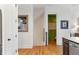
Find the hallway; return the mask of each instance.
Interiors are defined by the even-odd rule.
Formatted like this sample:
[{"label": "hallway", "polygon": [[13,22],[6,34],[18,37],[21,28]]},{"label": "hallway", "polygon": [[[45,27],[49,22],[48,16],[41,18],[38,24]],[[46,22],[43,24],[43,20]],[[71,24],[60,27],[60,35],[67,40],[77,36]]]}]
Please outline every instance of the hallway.
[{"label": "hallway", "polygon": [[26,48],[22,49],[19,49],[18,52],[19,55],[62,55],[62,46],[56,46],[56,45],[55,41],[50,41],[47,47],[45,46],[35,46],[31,49],[24,49]]}]

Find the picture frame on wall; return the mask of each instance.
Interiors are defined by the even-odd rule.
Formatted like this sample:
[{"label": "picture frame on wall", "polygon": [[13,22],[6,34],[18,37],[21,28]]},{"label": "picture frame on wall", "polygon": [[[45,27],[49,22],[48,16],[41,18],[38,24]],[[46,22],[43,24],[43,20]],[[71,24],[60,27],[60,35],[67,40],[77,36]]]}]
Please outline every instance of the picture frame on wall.
[{"label": "picture frame on wall", "polygon": [[28,32],[28,15],[18,15],[18,32]]},{"label": "picture frame on wall", "polygon": [[61,20],[61,29],[68,29],[68,20]]}]

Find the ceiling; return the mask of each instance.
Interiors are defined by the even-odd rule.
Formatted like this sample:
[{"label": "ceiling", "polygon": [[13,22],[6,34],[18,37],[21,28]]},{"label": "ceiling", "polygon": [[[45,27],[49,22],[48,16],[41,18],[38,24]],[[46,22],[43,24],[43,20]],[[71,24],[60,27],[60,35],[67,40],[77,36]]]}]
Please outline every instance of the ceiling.
[{"label": "ceiling", "polygon": [[47,6],[48,7],[59,7],[68,8],[72,8],[79,9],[79,4],[20,4],[18,5],[20,9],[21,8],[24,7],[25,8],[29,6],[29,5],[34,7],[35,8],[43,8]]}]

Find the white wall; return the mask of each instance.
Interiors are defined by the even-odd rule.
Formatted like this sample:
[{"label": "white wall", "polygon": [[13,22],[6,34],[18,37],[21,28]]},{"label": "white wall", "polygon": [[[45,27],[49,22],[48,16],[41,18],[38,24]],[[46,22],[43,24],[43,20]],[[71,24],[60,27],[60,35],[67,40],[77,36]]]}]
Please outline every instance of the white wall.
[{"label": "white wall", "polygon": [[77,30],[76,26],[79,22],[78,20],[79,16],[79,5],[73,5],[72,10],[72,18],[70,22],[71,25],[70,30],[71,34],[74,34],[72,33],[77,32]]},{"label": "white wall", "polygon": [[[42,7],[38,8],[40,7],[34,7],[33,11],[34,23],[33,38],[33,42],[34,46],[38,45],[36,46],[40,45],[44,45],[43,39],[44,39],[43,33],[45,32],[43,32],[44,28],[44,8],[40,8]],[[39,12],[39,10],[40,10],[40,11]]]},{"label": "white wall", "polygon": [[79,17],[79,5],[72,5],[75,6],[71,9],[73,9],[72,12],[73,12],[72,15],[72,21],[71,21],[74,26],[74,23],[77,23],[77,21]]},{"label": "white wall", "polygon": [[28,19],[29,17],[28,22],[28,32],[19,32],[18,37],[18,44],[19,48],[32,48],[33,46],[33,9],[32,5],[18,5],[18,14],[21,15],[28,15]]},{"label": "white wall", "polygon": [[[44,23],[45,28],[45,32],[48,32],[48,21],[47,23],[48,19],[48,14],[56,14],[57,16],[57,38],[56,36],[57,40],[57,45],[62,45],[62,37],[65,37],[70,38],[70,28],[71,28],[73,24],[72,25],[72,21],[73,23],[77,21],[74,20],[79,16],[79,12],[78,9],[79,11],[78,5],[65,5],[67,4],[62,5],[58,5],[54,4],[56,5],[52,4],[54,5],[43,5],[45,8],[45,12],[44,10],[45,14]],[[38,42],[39,40],[34,41],[36,40],[33,38],[33,18],[34,14],[33,16],[34,10],[33,12],[33,7],[32,6],[34,5],[20,5],[19,10],[19,15],[27,15],[25,14],[29,15],[29,32],[19,32],[19,48],[32,48],[33,44],[36,45],[37,44],[36,41]],[[60,26],[61,20],[68,20],[69,22],[69,29],[61,29]],[[40,14],[40,9],[39,12]]]},{"label": "white wall", "polygon": [[[57,45],[62,45],[62,37],[67,37],[67,39],[70,35],[69,29],[63,29],[60,28],[60,24],[61,20],[68,20],[70,22],[71,18],[71,9],[68,7],[71,5],[47,5],[46,10],[46,20],[48,20],[48,14],[56,14],[57,18],[56,20],[57,20],[56,24],[57,22],[56,26],[57,24],[57,35],[56,39],[57,41]],[[47,24],[48,26],[48,22],[46,22],[46,29],[48,29]],[[69,28],[70,28],[70,23],[69,24]],[[47,30],[46,30],[47,32],[49,31]]]}]

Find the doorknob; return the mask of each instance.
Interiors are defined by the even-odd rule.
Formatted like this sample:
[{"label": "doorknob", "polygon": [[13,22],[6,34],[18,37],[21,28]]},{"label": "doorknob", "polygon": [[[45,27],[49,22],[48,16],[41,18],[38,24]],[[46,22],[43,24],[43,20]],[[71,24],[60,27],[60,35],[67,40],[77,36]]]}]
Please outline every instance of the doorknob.
[{"label": "doorknob", "polygon": [[9,42],[11,39],[8,39]]}]

